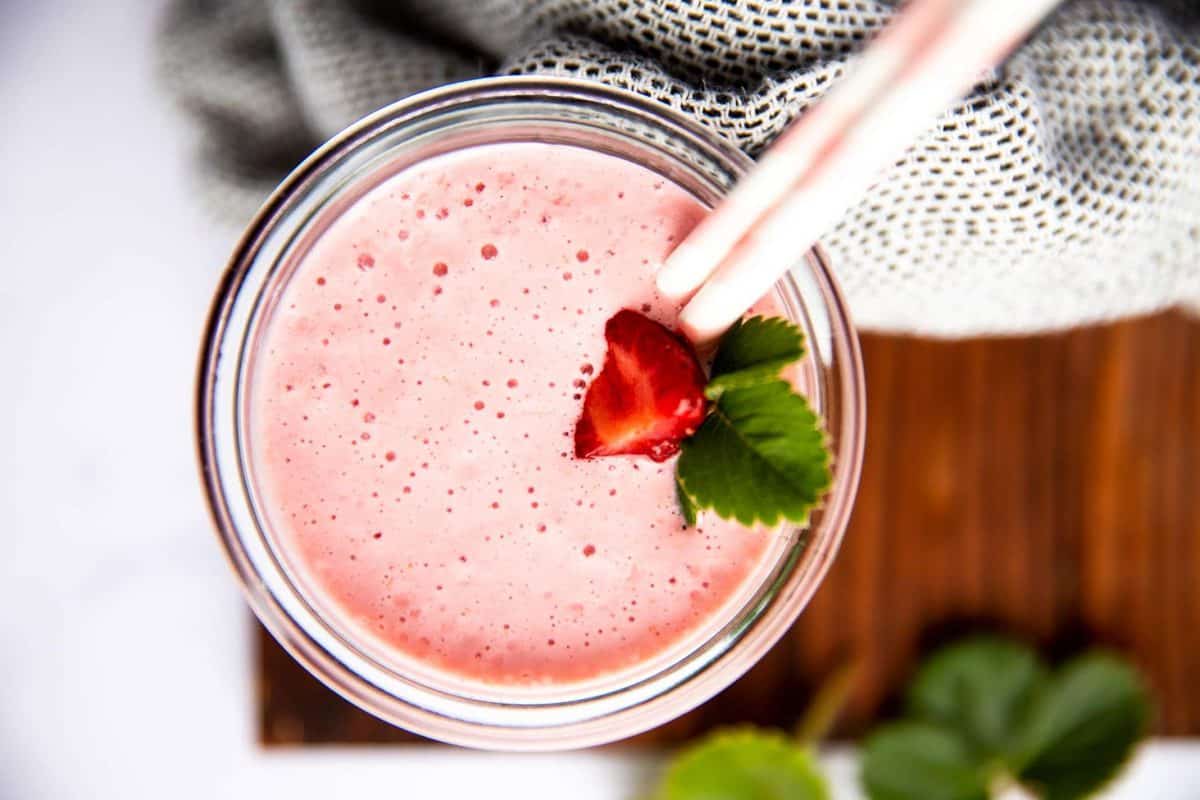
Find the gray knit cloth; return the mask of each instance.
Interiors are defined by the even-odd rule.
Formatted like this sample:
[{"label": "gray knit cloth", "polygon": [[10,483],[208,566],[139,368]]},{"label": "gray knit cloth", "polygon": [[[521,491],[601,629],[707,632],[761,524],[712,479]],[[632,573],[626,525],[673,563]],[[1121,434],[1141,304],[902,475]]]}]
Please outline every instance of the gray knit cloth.
[{"label": "gray knit cloth", "polygon": [[[1007,63],[938,123],[824,239],[857,321],[862,327],[948,336],[1042,330],[1148,311],[1200,298],[1200,12],[1196,3],[1087,0],[1067,4]],[[201,190],[227,221],[241,225],[278,180],[320,142],[363,115],[411,93],[443,83],[493,73],[554,74],[599,81],[637,91],[695,118],[754,155],[840,76],[850,57],[890,18],[893,4],[866,0],[692,0],[176,0],[166,18],[160,49],[168,84],[201,129],[198,168]]]}]

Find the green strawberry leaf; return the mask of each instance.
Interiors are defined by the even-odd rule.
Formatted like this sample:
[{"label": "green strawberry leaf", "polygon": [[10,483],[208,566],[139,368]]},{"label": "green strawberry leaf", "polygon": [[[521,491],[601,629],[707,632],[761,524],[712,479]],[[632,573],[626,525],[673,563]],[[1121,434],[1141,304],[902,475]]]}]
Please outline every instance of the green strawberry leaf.
[{"label": "green strawberry leaf", "polygon": [[690,527],[695,527],[697,522],[698,510],[691,498],[684,489],[677,475],[676,480],[676,493],[681,513],[687,526]]},{"label": "green strawberry leaf", "polygon": [[831,481],[830,458],[822,428],[806,399],[785,382],[780,380],[724,391],[703,424],[692,437],[684,441],[677,465],[677,479],[684,493],[698,509],[712,509],[723,519],[735,519],[747,527],[757,523],[774,525],[782,518],[803,525]]},{"label": "green strawberry leaf", "polygon": [[1073,800],[1089,796],[1112,778],[1129,758],[1138,740],[1145,735],[1151,714],[1149,695],[1138,674],[1131,666],[1111,654],[1095,653],[1082,656],[1066,664],[1035,697],[1023,730],[1015,772],[1019,780],[1035,790],[1045,800]]},{"label": "green strawberry leaf", "polygon": [[710,400],[718,400],[726,390],[746,387],[776,380],[784,367],[802,358],[805,352],[803,332],[785,318],[756,316],[736,322],[722,337],[712,367],[712,376],[705,392]]},{"label": "green strawberry leaf", "polygon": [[885,727],[869,740],[864,750],[862,780],[872,800],[967,800],[986,797],[987,790],[1017,782],[1043,800],[1078,800],[1092,795],[1117,773],[1146,731],[1151,710],[1147,691],[1134,668],[1114,656],[1096,653],[1077,658],[1050,676],[1031,649],[993,637],[976,637],[937,652],[924,663],[906,696],[910,720]]},{"label": "green strawberry leaf", "polygon": [[863,750],[861,780],[869,798],[873,800],[987,800],[989,777],[987,770],[973,756],[956,735],[926,723],[905,721],[883,726],[867,740]]},{"label": "green strawberry leaf", "polygon": [[972,638],[937,651],[923,663],[907,694],[908,717],[934,724],[956,734],[974,757],[981,760],[1006,758],[1012,753],[1019,730],[1028,710],[1030,701],[1045,679],[1046,671],[1033,651],[1023,645],[996,637],[981,636]]},{"label": "green strawberry leaf", "polygon": [[828,800],[829,791],[812,755],[778,732],[737,729],[716,733],[689,747],[674,759],[653,796],[657,800]]}]

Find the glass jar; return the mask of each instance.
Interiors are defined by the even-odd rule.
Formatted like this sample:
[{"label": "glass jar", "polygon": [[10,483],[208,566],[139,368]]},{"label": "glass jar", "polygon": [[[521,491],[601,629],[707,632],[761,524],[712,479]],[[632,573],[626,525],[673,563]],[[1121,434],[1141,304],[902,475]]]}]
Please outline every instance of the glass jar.
[{"label": "glass jar", "polygon": [[283,558],[263,511],[248,456],[253,446],[247,427],[250,369],[266,315],[297,261],[331,221],[383,180],[426,158],[484,144],[528,142],[567,144],[621,157],[659,173],[711,207],[752,164],[740,151],[689,120],[635,95],[585,82],[537,78],[498,78],[461,83],[417,95],[379,111],[342,132],[300,165],[267,200],[238,245],[216,296],[202,350],[198,391],[198,442],[203,481],[219,535],[256,615],[275,638],[316,677],[354,704],[382,719],[431,738],[469,746],[514,750],[562,750],[616,740],[657,726],[700,704],[744,673],[782,636],[808,602],[833,560],[848,520],[860,472],[864,430],[864,390],[857,338],[821,248],[799,256],[794,270],[774,287],[778,303],[806,334],[809,353],[800,366],[799,381],[828,431],[834,466],[833,489],[805,529],[783,528],[775,534],[770,565],[745,601],[670,654],[612,679],[581,687],[511,687],[491,693],[395,666],[328,614]]}]

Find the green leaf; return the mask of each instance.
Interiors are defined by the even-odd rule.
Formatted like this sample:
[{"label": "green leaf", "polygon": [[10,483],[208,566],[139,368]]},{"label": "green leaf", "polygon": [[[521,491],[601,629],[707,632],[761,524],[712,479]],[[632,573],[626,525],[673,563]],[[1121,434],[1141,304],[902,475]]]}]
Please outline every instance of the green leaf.
[{"label": "green leaf", "polygon": [[698,510],[692,498],[688,495],[677,475],[675,483],[677,498],[681,514],[684,518],[685,522],[688,527],[695,527],[697,522]]},{"label": "green leaf", "polygon": [[1131,754],[1136,743],[1146,732],[1152,710],[1148,694],[1136,670],[1115,656],[1098,653],[1082,656],[1065,665],[1034,699],[1022,737],[1016,772],[1019,780],[1036,789],[1045,800],[1071,800],[1092,794],[1116,774]]},{"label": "green leaf", "polygon": [[670,765],[654,796],[656,800],[826,800],[830,794],[810,752],[796,746],[780,733],[745,729],[719,732],[686,749]]},{"label": "green leaf", "polygon": [[900,722],[884,726],[869,738],[865,745],[862,758],[862,783],[871,800],[987,800],[989,775],[959,739],[951,733],[929,724],[917,722]]},{"label": "green leaf", "polygon": [[829,455],[820,423],[804,397],[795,393],[787,382],[776,380],[769,383],[725,391],[695,435],[684,441],[677,465],[677,478],[686,494],[699,509],[712,509],[723,519],[735,519],[748,526],[758,523],[774,525],[782,518],[804,525],[811,510],[831,482]]},{"label": "green leaf", "polygon": [[996,637],[977,637],[938,651],[924,663],[907,694],[908,713],[917,719],[886,727],[866,744],[862,778],[872,800],[954,800],[986,797],[986,790],[1017,781],[1045,800],[1077,800],[1091,795],[1116,774],[1146,731],[1151,711],[1148,693],[1134,669],[1113,655],[1094,654],[1075,659],[1050,677],[1031,649]]},{"label": "green leaf", "polygon": [[718,400],[726,390],[746,387],[776,380],[784,367],[802,358],[805,352],[803,332],[785,318],[756,316],[736,323],[722,336],[712,369],[712,376],[705,392],[710,400]]},{"label": "green leaf", "polygon": [[1031,700],[1045,678],[1046,671],[1033,651],[1024,645],[994,637],[975,637],[939,650],[925,661],[908,691],[907,701],[909,717],[935,724],[958,735],[971,754],[981,760],[1004,758],[1010,755]]}]

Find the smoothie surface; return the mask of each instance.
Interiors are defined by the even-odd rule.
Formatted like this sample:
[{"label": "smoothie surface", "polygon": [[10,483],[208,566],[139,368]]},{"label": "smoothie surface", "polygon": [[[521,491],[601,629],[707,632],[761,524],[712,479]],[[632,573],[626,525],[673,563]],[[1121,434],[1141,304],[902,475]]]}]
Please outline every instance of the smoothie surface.
[{"label": "smoothie surface", "polygon": [[399,662],[489,685],[556,685],[601,678],[646,664],[700,631],[721,626],[769,571],[773,534],[705,516],[697,529],[685,529],[675,501],[673,460],[658,464],[643,456],[576,460],[571,441],[586,384],[604,364],[604,322],[620,308],[636,309],[672,327],[679,308],[656,295],[652,273],[706,211],[694,197],[650,170],[615,157],[564,145],[518,143],[481,147],[431,159],[386,179],[336,220],[303,257],[281,294],[256,352],[250,388],[251,469],[277,545],[323,611]]}]

